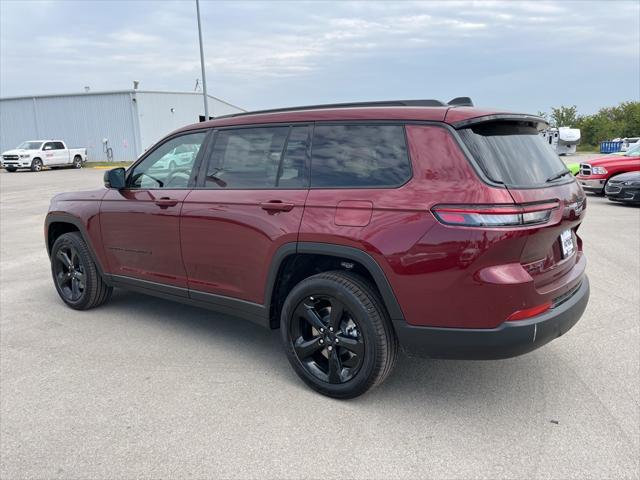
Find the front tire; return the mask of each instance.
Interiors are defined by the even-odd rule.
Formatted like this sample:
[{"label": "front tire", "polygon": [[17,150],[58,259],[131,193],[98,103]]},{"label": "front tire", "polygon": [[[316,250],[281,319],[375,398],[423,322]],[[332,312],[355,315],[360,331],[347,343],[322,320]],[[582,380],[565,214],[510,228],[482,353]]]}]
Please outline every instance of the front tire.
[{"label": "front tire", "polygon": [[398,343],[387,313],[374,288],[362,277],[343,271],[332,271],[311,276],[294,287],[285,300],[281,316],[281,336],[288,359],[295,371],[305,383],[318,392],[331,397],[343,399],[355,397],[382,383],[392,370],[397,357]]},{"label": "front tire", "polygon": [[31,167],[30,167],[32,172],[40,172],[43,168],[43,164],[41,159],[37,158],[32,160]]},{"label": "front tire", "polygon": [[110,297],[114,289],[106,284],[91,256],[84,240],[78,231],[64,234],[57,238],[51,250],[51,269],[55,287],[62,300],[70,307],[77,310],[86,310],[104,304]]}]

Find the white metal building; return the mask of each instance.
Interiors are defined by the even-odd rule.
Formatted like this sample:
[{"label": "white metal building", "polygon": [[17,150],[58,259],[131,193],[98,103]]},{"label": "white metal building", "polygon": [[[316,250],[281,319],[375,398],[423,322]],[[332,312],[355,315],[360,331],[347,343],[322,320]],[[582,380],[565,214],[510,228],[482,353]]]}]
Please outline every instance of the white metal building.
[{"label": "white metal building", "polygon": [[[145,150],[165,135],[178,128],[204,119],[203,94],[194,92],[170,92],[135,90],[96,92],[4,98],[0,99],[0,151],[4,151],[15,147],[25,140],[42,139],[62,139],[71,147],[87,147],[89,161],[107,161],[106,147],[111,147],[114,161],[133,160]],[[209,114],[213,117],[245,111],[240,108],[209,95]],[[107,139],[107,146],[102,142]]]}]

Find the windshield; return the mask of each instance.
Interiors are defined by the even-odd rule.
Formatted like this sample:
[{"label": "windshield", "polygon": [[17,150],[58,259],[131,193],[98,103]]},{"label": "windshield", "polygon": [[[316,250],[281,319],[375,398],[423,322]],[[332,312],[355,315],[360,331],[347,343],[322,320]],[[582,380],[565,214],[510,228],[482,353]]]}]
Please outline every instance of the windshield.
[{"label": "windshield", "polygon": [[628,150],[623,154],[626,156],[636,156],[640,155],[640,143],[635,143],[630,146]]},{"label": "windshield", "polygon": [[[495,182],[513,186],[530,186],[546,184],[553,177],[566,170],[565,165],[533,126],[520,122],[487,122],[472,127],[459,130],[461,138],[486,175]],[[566,177],[559,176],[556,181],[563,181]]]},{"label": "windshield", "polygon": [[20,149],[33,150],[39,150],[43,142],[39,142],[27,141],[22,143],[16,148]]}]

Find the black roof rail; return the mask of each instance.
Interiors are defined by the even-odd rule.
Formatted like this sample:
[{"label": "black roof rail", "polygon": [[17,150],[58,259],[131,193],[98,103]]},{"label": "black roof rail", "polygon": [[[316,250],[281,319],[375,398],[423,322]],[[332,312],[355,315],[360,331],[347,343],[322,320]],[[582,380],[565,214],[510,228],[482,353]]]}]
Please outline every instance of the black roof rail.
[{"label": "black roof rail", "polygon": [[[420,99],[416,100],[400,100],[382,101],[360,102],[299,106],[284,108],[251,111],[220,116],[214,118],[228,118],[247,115],[284,112],[320,109],[332,109],[362,107],[395,107],[400,106],[423,107],[440,107],[454,105],[450,102],[447,104],[441,101],[433,99]],[[473,105],[468,97],[459,97],[451,101],[464,99]]]},{"label": "black roof rail", "polygon": [[456,97],[448,102],[447,105],[454,106],[468,106],[473,107],[474,105],[470,97]]}]

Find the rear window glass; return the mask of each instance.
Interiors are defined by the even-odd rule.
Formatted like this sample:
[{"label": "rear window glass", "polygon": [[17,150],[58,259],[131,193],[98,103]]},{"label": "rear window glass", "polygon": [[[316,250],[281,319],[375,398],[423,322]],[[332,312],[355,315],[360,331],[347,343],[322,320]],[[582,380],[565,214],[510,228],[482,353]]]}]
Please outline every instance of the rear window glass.
[{"label": "rear window glass", "polygon": [[494,181],[515,186],[530,186],[544,184],[550,178],[567,168],[545,140],[538,133],[537,129],[531,126],[518,123],[493,122],[459,130],[461,138],[486,175]]},{"label": "rear window glass", "polygon": [[398,186],[406,182],[412,175],[407,151],[403,126],[397,125],[315,125],[312,146],[311,188],[368,187],[389,187]]}]

